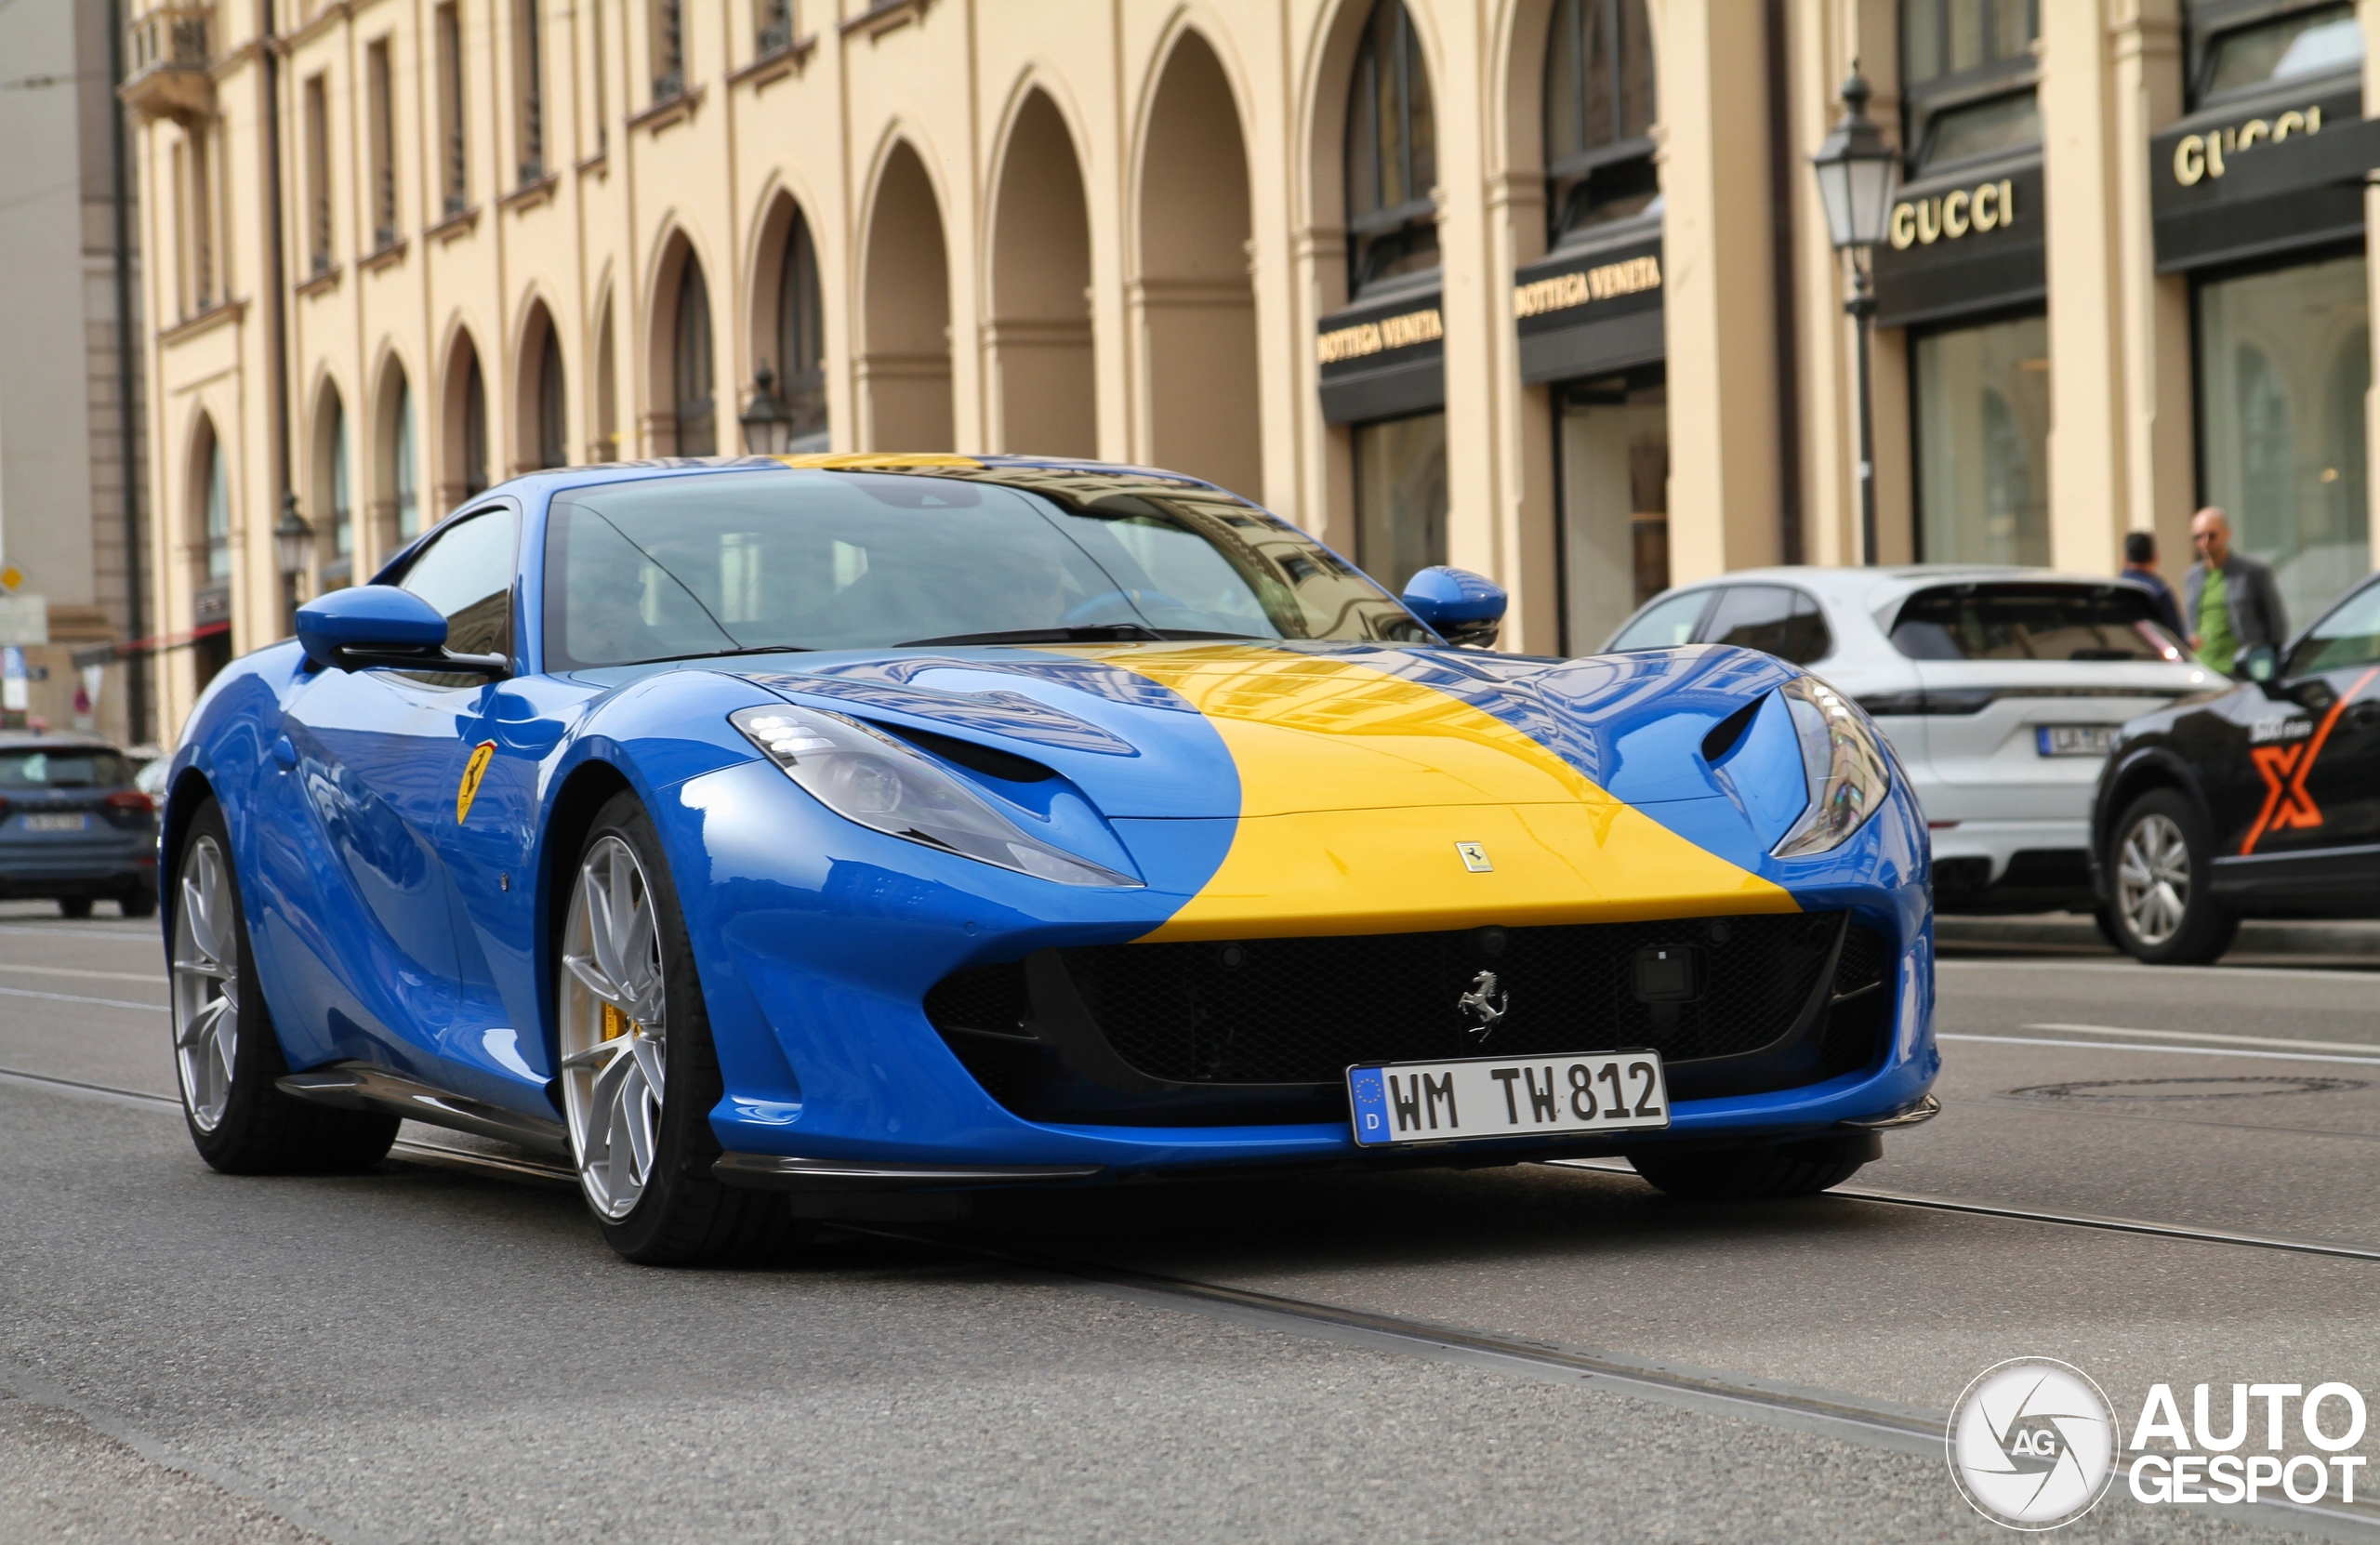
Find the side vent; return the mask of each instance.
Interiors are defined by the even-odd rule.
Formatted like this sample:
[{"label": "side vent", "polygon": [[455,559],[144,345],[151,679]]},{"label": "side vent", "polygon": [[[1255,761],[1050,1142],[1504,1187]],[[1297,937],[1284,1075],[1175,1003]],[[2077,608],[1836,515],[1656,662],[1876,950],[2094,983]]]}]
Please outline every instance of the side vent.
[{"label": "side vent", "polygon": [[1705,761],[1715,765],[1734,750],[1752,723],[1765,699],[1765,694],[1723,720],[1707,733],[1701,745],[1701,752]]}]

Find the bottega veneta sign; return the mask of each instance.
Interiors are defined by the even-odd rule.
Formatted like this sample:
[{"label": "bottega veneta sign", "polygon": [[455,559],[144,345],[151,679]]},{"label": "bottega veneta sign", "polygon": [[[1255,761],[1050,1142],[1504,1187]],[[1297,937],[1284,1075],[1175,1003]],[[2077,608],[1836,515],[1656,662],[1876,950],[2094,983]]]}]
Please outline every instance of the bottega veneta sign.
[{"label": "bottega veneta sign", "polygon": [[1618,262],[1515,285],[1514,293],[1514,310],[1516,320],[1659,288],[1661,278],[1658,255],[1644,255]]},{"label": "bottega veneta sign", "polygon": [[1442,317],[1435,307],[1331,330],[1316,337],[1317,362],[1329,364],[1443,338]]}]

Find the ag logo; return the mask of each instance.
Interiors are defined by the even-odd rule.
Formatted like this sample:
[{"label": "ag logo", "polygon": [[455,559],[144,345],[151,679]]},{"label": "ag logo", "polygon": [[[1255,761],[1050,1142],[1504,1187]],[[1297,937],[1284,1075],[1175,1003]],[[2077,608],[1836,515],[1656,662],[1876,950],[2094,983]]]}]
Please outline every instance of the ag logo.
[{"label": "ag logo", "polygon": [[2096,1383],[2075,1367],[2050,1359],[2017,1358],[1994,1366],[1971,1382],[1953,1407],[1946,1439],[1952,1477],[1970,1504],[1990,1520],[2015,1529],[2035,1531],[2056,1528],[2081,1517],[2096,1506],[2113,1480],[2120,1433],[2107,1400]]},{"label": "ag logo", "polygon": [[458,825],[464,824],[496,748],[496,743],[491,740],[483,742],[474,747],[463,772],[456,794],[456,817]]}]

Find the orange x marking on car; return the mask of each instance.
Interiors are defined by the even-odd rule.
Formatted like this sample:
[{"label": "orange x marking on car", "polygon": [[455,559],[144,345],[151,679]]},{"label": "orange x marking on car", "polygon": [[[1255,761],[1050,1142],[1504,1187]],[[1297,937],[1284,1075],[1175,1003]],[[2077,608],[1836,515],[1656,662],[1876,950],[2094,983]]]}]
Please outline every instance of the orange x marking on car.
[{"label": "orange x marking on car", "polygon": [[2305,786],[2307,777],[2343,709],[2380,673],[2377,668],[2366,672],[2348,691],[2334,701],[2309,739],[2298,745],[2260,746],[2252,750],[2252,759],[2267,785],[2266,799],[2240,851],[2242,856],[2251,854],[2263,835],[2273,829],[2320,827],[2324,817]]}]

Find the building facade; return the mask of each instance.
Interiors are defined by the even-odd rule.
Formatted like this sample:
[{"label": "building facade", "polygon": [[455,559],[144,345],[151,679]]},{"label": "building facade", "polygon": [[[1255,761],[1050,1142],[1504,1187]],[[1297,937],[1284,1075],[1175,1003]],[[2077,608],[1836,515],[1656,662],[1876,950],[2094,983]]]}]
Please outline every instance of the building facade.
[{"label": "building facade", "polygon": [[[2379,0],[140,0],[128,33],[151,316],[153,603],[168,727],[223,658],[285,634],[292,596],[362,579],[412,534],[517,470],[608,458],[740,451],[752,404],[769,399],[795,449],[1040,451],[1168,466],[1212,478],[1316,532],[1392,586],[1435,561],[1486,572],[1514,593],[1506,648],[1583,653],[1665,584],[1758,563],[1988,559],[2111,572],[2127,530],[2154,529],[2178,571],[2197,503],[2226,504],[2301,618],[2371,564],[2370,207],[2360,109]],[[1860,550],[1857,341],[1808,160],[1842,111],[1837,89],[1856,59],[1907,178],[1874,271],[1875,554]],[[291,500],[316,535],[303,573],[283,575],[271,532]]]},{"label": "building facade", "polygon": [[152,733],[139,655],[120,660],[120,647],[142,632],[139,601],[145,593],[127,567],[147,543],[138,510],[126,507],[144,488],[139,376],[147,351],[117,321],[139,299],[136,206],[118,199],[119,151],[111,51],[119,35],[107,0],[0,7],[0,644],[14,652],[0,671],[0,725],[45,724],[103,733],[122,743]]}]

